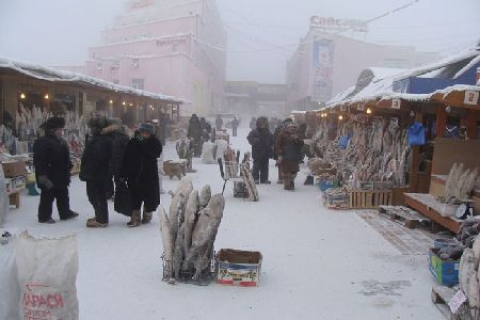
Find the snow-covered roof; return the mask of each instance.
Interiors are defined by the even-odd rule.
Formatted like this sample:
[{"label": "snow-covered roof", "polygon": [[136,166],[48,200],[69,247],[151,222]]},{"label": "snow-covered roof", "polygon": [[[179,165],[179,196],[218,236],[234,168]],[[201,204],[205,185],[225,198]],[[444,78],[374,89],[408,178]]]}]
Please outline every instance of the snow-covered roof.
[{"label": "snow-covered roof", "polygon": [[[327,102],[327,108],[333,107],[340,103],[360,103],[371,99],[382,98],[398,98],[409,101],[424,101],[429,99],[430,94],[408,94],[393,92],[393,85],[394,82],[414,77],[435,77],[443,73],[448,66],[456,65],[460,62],[465,61],[465,65],[461,66],[460,70],[456,70],[452,78],[458,78],[478,63],[480,62],[480,47],[476,47],[467,50],[463,50],[438,62],[424,66],[408,70],[392,69],[389,76],[387,69],[377,68],[366,69],[374,73],[374,77],[368,85],[361,90],[355,93],[355,87],[351,87]],[[376,70],[379,76],[375,73]]]},{"label": "snow-covered roof", "polygon": [[24,75],[37,79],[53,82],[73,83],[97,87],[103,89],[117,93],[123,93],[173,103],[183,104],[189,102],[186,100],[181,98],[160,94],[154,93],[112,83],[107,81],[77,73],[57,69],[53,68],[7,58],[3,57],[0,57],[0,68],[13,70]]}]

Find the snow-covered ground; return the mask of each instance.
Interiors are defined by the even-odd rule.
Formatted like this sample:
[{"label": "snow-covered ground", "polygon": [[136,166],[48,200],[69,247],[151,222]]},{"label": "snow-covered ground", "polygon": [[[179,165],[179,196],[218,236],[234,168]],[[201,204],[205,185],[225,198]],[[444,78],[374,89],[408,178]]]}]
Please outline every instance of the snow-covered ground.
[{"label": "snow-covered ground", "polygon": [[[41,225],[36,222],[38,197],[23,196],[20,209],[10,211],[4,229],[16,232],[25,229],[36,235],[55,236],[74,232],[78,234],[80,265],[77,283],[81,319],[92,320],[225,319],[371,319],[440,319],[441,315],[430,301],[430,293],[433,282],[428,271],[428,256],[404,256],[352,211],[329,211],[323,207],[319,191],[315,187],[302,185],[305,176],[302,172],[297,179],[297,192],[286,192],[277,184],[259,186],[261,201],[254,203],[233,197],[233,184],[227,183],[225,212],[216,243],[216,249],[230,248],[262,251],[264,258],[259,288],[224,287],[215,284],[205,287],[180,284],[172,286],[162,282],[162,268],[161,263],[162,245],[157,216],[152,224],[132,229],[125,228],[128,219],[110,210],[111,222],[107,229],[85,229],[85,220],[92,216],[92,208],[87,199],[84,184],[75,178],[70,189],[72,208],[81,214],[81,218],[75,221],[61,222],[51,226]],[[189,175],[197,189],[207,183],[211,185],[214,193],[221,192],[223,181],[220,176],[218,166],[201,164],[196,158],[193,167],[199,172]],[[232,138],[233,147],[248,150],[245,138],[247,130],[239,130],[239,138]],[[173,144],[169,144],[165,151],[165,160],[176,158]],[[164,179],[164,189],[174,190],[178,180]],[[162,195],[162,206],[169,208],[170,195]],[[271,162],[271,180],[276,182],[277,172]]]}]

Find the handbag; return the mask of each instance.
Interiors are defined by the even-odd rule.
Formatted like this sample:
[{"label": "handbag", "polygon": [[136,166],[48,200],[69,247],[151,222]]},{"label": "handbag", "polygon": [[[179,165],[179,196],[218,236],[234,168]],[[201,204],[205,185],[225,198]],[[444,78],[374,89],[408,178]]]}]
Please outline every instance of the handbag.
[{"label": "handbag", "polygon": [[130,192],[127,185],[125,181],[121,181],[116,183],[116,186],[114,198],[114,210],[119,213],[129,217],[131,217],[132,213],[132,204]]}]

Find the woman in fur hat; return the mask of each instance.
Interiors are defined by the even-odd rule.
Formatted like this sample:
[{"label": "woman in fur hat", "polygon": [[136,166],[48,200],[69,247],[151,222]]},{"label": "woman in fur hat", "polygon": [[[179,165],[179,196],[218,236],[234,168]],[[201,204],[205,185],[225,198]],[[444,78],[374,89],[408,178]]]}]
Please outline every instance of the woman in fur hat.
[{"label": "woman in fur hat", "polygon": [[[125,154],[122,172],[122,177],[126,179],[131,195],[133,210],[131,220],[127,225],[130,227],[137,227],[141,223],[145,224],[149,223],[152,219],[153,212],[156,211],[160,203],[160,192],[158,170],[157,160],[160,156],[162,152],[162,145],[155,135],[155,127],[149,123],[143,123],[133,138],[129,141]],[[142,202],[144,207],[142,219],[141,212]]]},{"label": "woman in fur hat", "polygon": [[56,222],[52,218],[52,211],[53,201],[56,200],[58,212],[61,220],[68,220],[78,217],[78,214],[74,212],[70,209],[69,197],[70,171],[72,166],[68,144],[63,138],[63,129],[65,126],[65,119],[58,117],[51,117],[41,127],[45,132],[46,135],[36,140],[33,149],[34,153],[33,158],[36,178],[38,186],[41,190],[41,194],[38,215],[38,222],[43,223],[52,224]]},{"label": "woman in fur hat", "polygon": [[278,159],[277,162],[281,168],[283,181],[285,190],[293,191],[295,188],[294,181],[299,169],[299,163],[302,158],[301,153],[304,142],[299,134],[298,125],[294,123],[289,123],[285,129],[281,131],[275,142],[275,148],[277,152]]}]

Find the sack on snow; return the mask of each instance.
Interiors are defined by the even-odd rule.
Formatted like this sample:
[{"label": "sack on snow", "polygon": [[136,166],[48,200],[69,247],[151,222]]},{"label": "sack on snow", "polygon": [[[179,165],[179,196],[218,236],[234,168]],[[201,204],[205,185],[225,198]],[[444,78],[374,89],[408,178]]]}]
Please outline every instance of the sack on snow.
[{"label": "sack on snow", "polygon": [[76,279],[78,271],[78,252],[76,236],[72,235],[57,239],[37,239],[25,232],[18,236],[16,261],[20,291],[20,299],[19,312],[22,319],[26,319],[79,320],[79,310],[76,287]]}]

